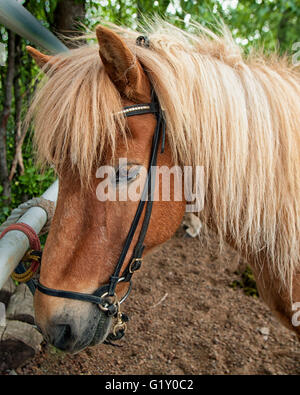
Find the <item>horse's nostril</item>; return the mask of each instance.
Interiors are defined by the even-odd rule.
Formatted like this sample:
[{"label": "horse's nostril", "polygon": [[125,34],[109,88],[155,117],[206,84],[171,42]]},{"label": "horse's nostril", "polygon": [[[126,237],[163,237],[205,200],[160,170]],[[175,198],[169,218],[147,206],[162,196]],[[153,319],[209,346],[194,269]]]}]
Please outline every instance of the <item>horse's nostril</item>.
[{"label": "horse's nostril", "polygon": [[62,350],[65,350],[69,348],[70,341],[72,335],[71,326],[67,324],[63,324],[61,325],[57,325],[51,328],[51,343],[56,347]]}]

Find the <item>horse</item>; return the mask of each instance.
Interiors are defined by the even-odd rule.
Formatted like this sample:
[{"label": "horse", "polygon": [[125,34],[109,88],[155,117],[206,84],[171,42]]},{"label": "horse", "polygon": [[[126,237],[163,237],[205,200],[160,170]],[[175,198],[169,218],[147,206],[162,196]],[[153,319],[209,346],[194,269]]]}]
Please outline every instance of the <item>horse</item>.
[{"label": "horse", "polygon": [[[172,237],[184,218],[187,199],[148,199],[141,207],[141,199],[108,199],[101,201],[97,196],[97,187],[106,178],[96,172],[103,166],[111,166],[124,179],[110,186],[119,192],[136,178],[146,185],[149,173],[141,173],[140,168],[150,169],[154,155],[157,167],[203,167],[204,205],[198,213],[205,233],[205,227],[215,231],[219,238],[220,249],[227,242],[247,260],[254,273],[260,296],[279,320],[300,337],[300,326],[295,324],[295,304],[300,301],[300,253],[299,246],[300,224],[300,73],[285,56],[265,55],[258,51],[246,56],[234,41],[228,29],[222,25],[218,34],[195,23],[193,34],[163,21],[151,22],[145,29],[146,35],[114,25],[98,25],[93,36],[96,41],[54,56],[46,55],[31,47],[26,47],[45,76],[36,92],[26,118],[27,126],[33,121],[34,137],[38,163],[53,166],[59,178],[59,191],[56,210],[43,253],[38,289],[34,299],[36,323],[48,341],[58,348],[72,353],[108,340],[115,316],[121,331],[125,329],[125,315],[121,314],[120,303],[128,294],[129,281],[122,281],[141,266],[143,256]],[[143,245],[138,257],[132,258],[139,240],[143,232]],[[157,173],[153,177],[159,188],[164,187]],[[120,158],[126,158],[126,166],[118,165]]]}]

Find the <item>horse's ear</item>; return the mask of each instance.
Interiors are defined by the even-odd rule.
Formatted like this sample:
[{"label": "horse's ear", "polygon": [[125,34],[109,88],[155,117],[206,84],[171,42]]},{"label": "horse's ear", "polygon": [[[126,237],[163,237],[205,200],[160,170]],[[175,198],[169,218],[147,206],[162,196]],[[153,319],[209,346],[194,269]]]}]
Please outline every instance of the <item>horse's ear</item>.
[{"label": "horse's ear", "polygon": [[[27,51],[31,56],[39,67],[42,68],[47,64],[48,64],[49,68],[51,68],[55,63],[52,56],[46,55],[42,53],[36,49],[30,46],[26,46],[26,49]],[[47,70],[48,68],[48,67],[46,68]]]},{"label": "horse's ear", "polygon": [[123,39],[113,31],[100,25],[96,29],[96,35],[98,40],[100,57],[107,73],[114,84],[122,95],[133,101],[139,102],[145,102],[150,101],[150,86],[147,78],[139,61],[127,46]]}]

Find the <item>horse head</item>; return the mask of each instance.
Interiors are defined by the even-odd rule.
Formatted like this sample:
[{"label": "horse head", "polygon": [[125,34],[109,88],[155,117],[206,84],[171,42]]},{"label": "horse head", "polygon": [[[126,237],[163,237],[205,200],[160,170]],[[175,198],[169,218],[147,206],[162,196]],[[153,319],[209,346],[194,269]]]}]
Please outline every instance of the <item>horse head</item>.
[{"label": "horse head", "polygon": [[[103,342],[109,333],[113,317],[97,304],[63,297],[56,297],[53,293],[42,290],[52,289],[70,293],[91,294],[109,282],[114,271],[137,210],[146,180],[151,158],[151,149],[158,120],[156,114],[150,112],[134,113],[141,105],[153,102],[152,86],[148,76],[139,60],[119,35],[107,28],[99,26],[96,31],[99,47],[99,54],[93,50],[93,73],[105,80],[105,92],[87,75],[83,76],[77,91],[73,88],[77,106],[82,100],[82,106],[86,106],[84,95],[95,92],[95,97],[106,94],[106,102],[110,100],[109,92],[119,100],[125,116],[123,133],[116,131],[113,142],[88,142],[101,153],[90,167],[91,172],[88,183],[83,182],[79,167],[72,166],[73,153],[70,147],[67,153],[69,157],[66,162],[58,141],[53,146],[53,155],[61,154],[61,160],[65,162],[59,169],[59,191],[56,210],[44,250],[40,275],[40,287],[34,298],[36,321],[46,339],[59,348],[71,352],[75,352],[87,346]],[[180,224],[185,211],[185,201],[172,199],[168,201],[159,198],[154,202],[144,238],[145,254],[171,237]],[[32,48],[28,48],[38,65],[46,70],[54,70],[49,79],[48,84],[60,75],[67,73],[72,54],[63,61],[44,55]],[[130,244],[123,257],[120,273],[128,266],[139,237],[143,230],[143,219],[146,215],[147,205],[144,206]],[[157,165],[169,168],[174,164],[171,151],[166,141],[163,154],[161,152],[162,138],[157,149]],[[103,114],[103,110],[90,100],[87,112],[93,114],[85,122],[92,122],[93,116],[97,119],[108,115],[112,117],[119,114]],[[115,284],[114,297],[119,302],[127,291],[129,284],[121,281]],[[139,197],[131,200],[129,192],[133,182],[140,184],[135,190]],[[70,133],[71,139],[75,140],[77,136],[64,129],[64,122],[60,121],[61,135]],[[99,197],[106,187],[111,195],[106,199]],[[107,167],[112,170],[113,177],[100,171]],[[90,152],[86,151],[85,161],[89,160]],[[160,179],[156,176],[156,183],[159,189]],[[105,121],[100,118],[99,125]],[[72,111],[81,111],[76,107]],[[69,85],[66,89],[73,90]],[[130,118],[127,111],[131,111]]]}]

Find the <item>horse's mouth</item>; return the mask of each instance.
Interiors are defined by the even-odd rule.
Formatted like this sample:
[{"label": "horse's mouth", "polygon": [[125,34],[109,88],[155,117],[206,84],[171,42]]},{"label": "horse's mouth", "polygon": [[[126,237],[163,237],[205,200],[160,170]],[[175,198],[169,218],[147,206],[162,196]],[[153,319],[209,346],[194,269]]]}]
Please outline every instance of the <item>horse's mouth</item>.
[{"label": "horse's mouth", "polygon": [[[54,339],[49,336],[45,333],[43,333],[45,340],[49,342],[62,351],[72,354],[75,354],[82,351],[88,347],[103,343],[109,334],[112,322],[112,317],[108,317],[104,312],[97,308],[97,306],[93,306],[93,312],[88,319],[87,317],[85,320],[78,318],[78,330],[73,332],[66,329],[61,331],[59,336]],[[67,328],[70,328],[70,325],[61,325]],[[80,325],[80,322],[85,322],[85,325]]]},{"label": "horse's mouth", "polygon": [[103,343],[109,334],[112,324],[112,318],[107,316],[103,311],[99,310],[98,320],[95,324],[85,330],[81,337],[78,341],[74,343],[74,348],[71,350],[66,350],[71,353],[76,353],[82,351],[86,348],[92,346]]}]

